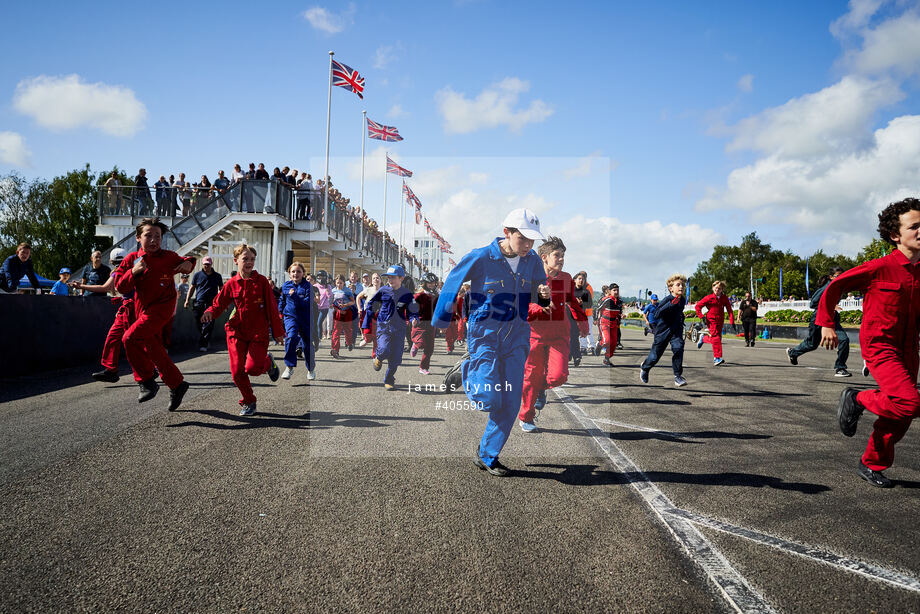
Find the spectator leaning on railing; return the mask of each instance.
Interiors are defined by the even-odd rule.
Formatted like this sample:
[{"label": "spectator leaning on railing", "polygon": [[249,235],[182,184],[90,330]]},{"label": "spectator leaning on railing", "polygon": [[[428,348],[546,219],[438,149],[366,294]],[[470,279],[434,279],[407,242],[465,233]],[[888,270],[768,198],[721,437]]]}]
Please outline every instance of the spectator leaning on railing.
[{"label": "spectator leaning on railing", "polygon": [[31,258],[31,244],[27,242],[22,242],[18,246],[15,254],[8,257],[0,268],[0,288],[3,292],[14,293],[17,291],[21,279],[25,274],[37,293],[41,292],[39,282],[34,270]]}]

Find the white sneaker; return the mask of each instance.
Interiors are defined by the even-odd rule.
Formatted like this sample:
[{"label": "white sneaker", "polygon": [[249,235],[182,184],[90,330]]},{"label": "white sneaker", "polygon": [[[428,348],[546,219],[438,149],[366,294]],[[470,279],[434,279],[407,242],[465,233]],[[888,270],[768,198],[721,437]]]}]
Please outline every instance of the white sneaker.
[{"label": "white sneaker", "polygon": [[293,368],[288,366],[287,365],[281,376],[281,378],[285,380],[289,380],[291,377],[293,372]]},{"label": "white sneaker", "polygon": [[365,347],[367,344],[368,343],[367,340],[361,339],[363,340],[359,343],[359,347]]},{"label": "white sneaker", "polygon": [[315,371],[308,371],[308,380],[312,380],[311,381],[316,379]]}]

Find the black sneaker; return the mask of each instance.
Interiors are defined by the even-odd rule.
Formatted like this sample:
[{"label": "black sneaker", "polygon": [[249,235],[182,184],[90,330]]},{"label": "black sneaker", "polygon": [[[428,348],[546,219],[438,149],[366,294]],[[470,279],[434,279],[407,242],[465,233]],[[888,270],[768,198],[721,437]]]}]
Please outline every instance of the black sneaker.
[{"label": "black sneaker", "polygon": [[848,437],[852,437],[856,431],[858,421],[865,408],[857,402],[857,398],[858,390],[853,388],[847,388],[842,391],[839,402],[837,412],[839,427],[842,433]]},{"label": "black sneaker", "polygon": [[170,402],[168,407],[168,411],[175,411],[180,405],[187,391],[189,390],[190,386],[187,381],[183,380],[176,388],[170,391]]},{"label": "black sneaker", "polygon": [[870,373],[869,368],[866,362],[864,361],[862,369],[862,373],[863,377],[869,377]]},{"label": "black sneaker", "polygon": [[279,379],[280,373],[279,367],[278,367],[271,354],[268,354],[268,358],[270,363],[270,366],[267,372],[271,381],[275,382]]},{"label": "black sneaker", "polygon": [[849,372],[845,369],[837,369],[835,372],[835,377],[845,378],[847,377],[851,377],[851,373]]},{"label": "black sneaker", "polygon": [[159,387],[154,377],[150,379],[138,382],[139,390],[138,402],[141,403],[151,400],[156,396]]},{"label": "black sneaker", "polygon": [[296,349],[296,355],[299,359],[303,360],[304,358],[303,348],[299,346]]},{"label": "black sneaker", "polygon": [[476,454],[475,464],[482,470],[486,471],[493,476],[501,477],[505,477],[511,472],[508,468],[502,465],[497,459],[491,467],[485,464],[479,456],[478,450]]},{"label": "black sneaker", "polygon": [[618,342],[616,346],[616,350],[617,349],[621,350],[625,348],[624,347],[621,343]]},{"label": "black sneaker", "polygon": [[641,368],[640,369],[640,381],[645,384],[649,384],[649,372]]},{"label": "black sneaker", "polygon": [[117,371],[111,371],[107,369],[101,370],[103,371],[96,372],[92,374],[93,380],[105,382],[114,383],[119,381],[119,376]]},{"label": "black sneaker", "polygon": [[648,336],[649,332],[649,328],[647,327],[645,327],[644,330],[644,336]]},{"label": "black sneaker", "polygon": [[581,362],[581,358],[579,357],[577,357],[573,359],[574,363],[574,367],[579,367]]},{"label": "black sneaker", "polygon": [[793,356],[791,352],[792,348],[787,347],[785,350],[787,357],[789,361],[792,365],[797,365],[797,357]]},{"label": "black sneaker", "polygon": [[876,487],[883,488],[889,488],[893,487],[893,482],[882,473],[871,469],[864,465],[861,459],[857,466],[857,471],[858,475],[871,484]]},{"label": "black sneaker", "polygon": [[612,362],[605,356],[603,360],[603,364],[608,367],[612,367],[614,366]]}]

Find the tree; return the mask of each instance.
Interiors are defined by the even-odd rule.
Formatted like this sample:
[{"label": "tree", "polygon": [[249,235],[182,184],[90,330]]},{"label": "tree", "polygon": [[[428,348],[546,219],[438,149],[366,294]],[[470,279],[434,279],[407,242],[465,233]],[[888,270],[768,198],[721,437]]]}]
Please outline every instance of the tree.
[{"label": "tree", "polygon": [[32,256],[36,271],[52,279],[61,267],[66,266],[75,269],[88,263],[93,249],[105,249],[111,245],[111,238],[95,237],[95,225],[97,220],[96,179],[88,164],[82,169],[77,169],[48,182],[40,179],[27,183],[20,175],[12,174],[0,179],[0,247],[4,255],[13,251],[19,242],[30,241],[33,247]]},{"label": "tree", "polygon": [[878,237],[876,237],[858,253],[856,260],[856,264],[861,264],[867,261],[883,257],[889,254],[894,248],[891,244]]}]

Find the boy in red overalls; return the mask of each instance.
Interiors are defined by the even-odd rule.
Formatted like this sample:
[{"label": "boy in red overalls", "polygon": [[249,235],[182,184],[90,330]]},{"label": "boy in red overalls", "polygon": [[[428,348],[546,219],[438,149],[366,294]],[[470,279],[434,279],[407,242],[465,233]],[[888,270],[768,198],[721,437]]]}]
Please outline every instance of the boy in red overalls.
[{"label": "boy in red overalls", "polygon": [[599,315],[598,324],[601,338],[606,340],[606,350],[603,362],[605,366],[612,367],[613,365],[610,359],[614,354],[616,348],[619,343],[619,328],[622,316],[623,304],[619,299],[619,286],[613,282],[610,286],[605,286],[607,294],[596,310]]},{"label": "boy in red overalls", "polygon": [[[713,353],[713,365],[718,366],[724,364],[722,356],[722,330],[724,323],[724,313],[723,309],[728,311],[730,324],[735,327],[734,315],[731,301],[723,294],[727,284],[723,281],[715,281],[712,285],[713,293],[705,297],[696,303],[695,308],[698,317],[708,324],[708,331],[703,331],[697,343],[697,348],[700,349],[704,343],[711,343]],[[704,307],[709,308],[704,319],[702,311]]]},{"label": "boy in red overalls", "polygon": [[[410,354],[413,358],[420,349],[422,353],[418,372],[423,375],[430,375],[429,369],[435,341],[435,331],[431,322],[434,306],[436,305],[438,296],[437,291],[438,277],[432,273],[426,273],[423,277],[420,291],[415,294],[414,298],[419,307],[419,326],[411,328],[412,348]],[[452,350],[453,342],[448,345]],[[453,318],[450,326],[454,325]]]},{"label": "boy in red overalls", "polygon": [[582,305],[575,295],[573,278],[563,271],[565,246],[559,237],[548,236],[537,252],[542,261],[551,295],[551,303],[543,308],[533,301],[529,307],[528,320],[531,324],[530,349],[525,365],[521,409],[519,413],[520,427],[525,432],[533,432],[537,428],[534,423],[536,409],[542,409],[546,402],[546,389],[559,386],[567,382],[570,336],[570,325],[565,313],[567,303],[572,309],[576,322],[588,320]]},{"label": "boy in red overalls", "polygon": [[834,321],[835,308],[841,296],[851,291],[860,290],[864,292],[860,342],[864,358],[879,387],[873,390],[844,389],[838,407],[838,422],[843,435],[854,436],[860,415],[865,408],[877,415],[870,438],[857,469],[858,474],[875,487],[889,488],[894,484],[881,472],[893,465],[895,444],[904,436],[913,418],[920,414],[920,395],[917,388],[918,367],[920,363],[920,264],[920,199],[908,198],[887,206],[879,215],[878,230],[880,237],[897,248],[888,255],[865,263],[841,274],[828,285],[818,307],[816,324],[822,327],[821,345],[831,350],[839,344]]},{"label": "boy in red overalls", "polygon": [[174,251],[160,249],[163,233],[169,229],[157,218],[145,218],[136,226],[136,236],[140,249],[127,255],[114,273],[116,290],[124,295],[134,292],[135,321],[127,329],[122,338],[128,359],[133,369],[140,389],[138,402],[144,402],[153,398],[158,392],[154,369],[158,370],[162,380],[171,389],[169,411],[177,409],[189,387],[182,374],[169,357],[163,342],[164,329],[171,324],[176,309],[177,295],[174,278],[176,273],[189,273],[194,267],[196,259],[178,256]]},{"label": "boy in red overalls", "polygon": [[269,280],[254,270],[256,253],[254,248],[243,243],[234,249],[234,260],[239,274],[232,277],[225,285],[201,318],[202,323],[207,323],[220,315],[232,302],[236,309],[226,324],[227,342],[232,379],[242,394],[240,416],[252,416],[256,410],[256,400],[249,377],[267,373],[273,382],[279,378],[279,369],[268,350],[270,331],[277,343],[283,343],[285,330]]}]

